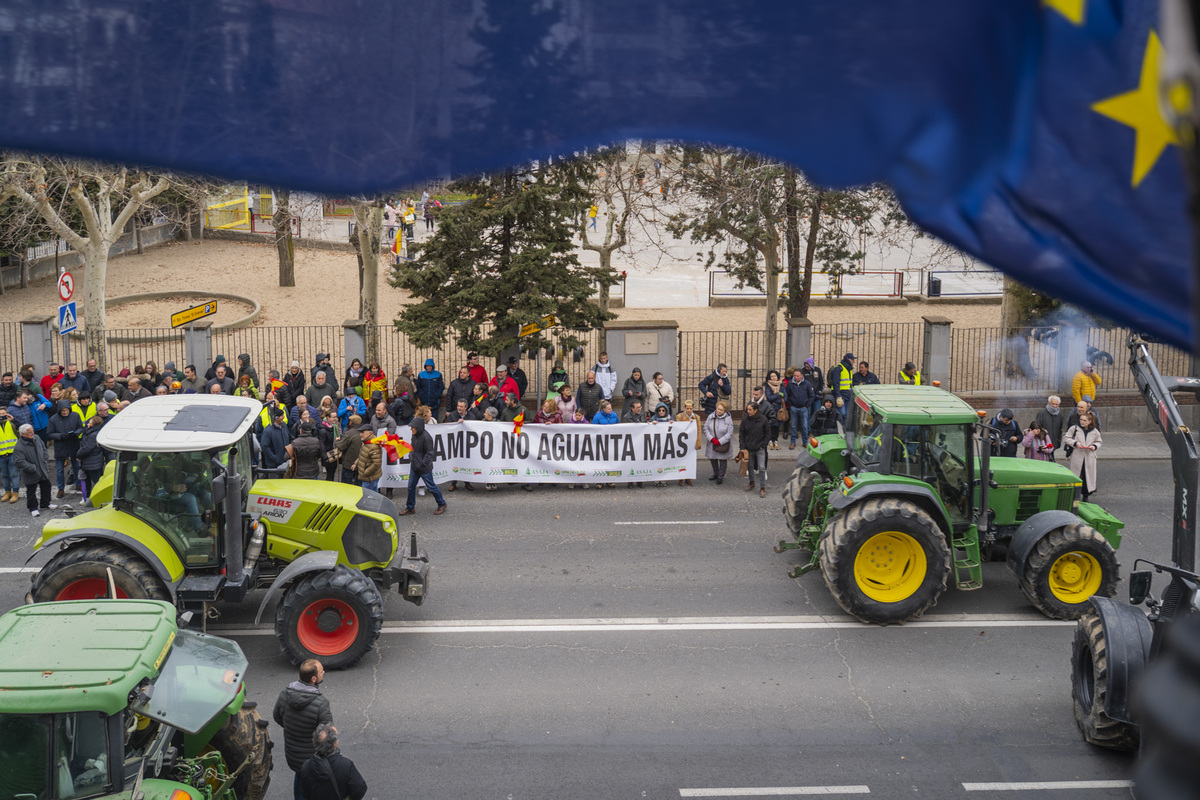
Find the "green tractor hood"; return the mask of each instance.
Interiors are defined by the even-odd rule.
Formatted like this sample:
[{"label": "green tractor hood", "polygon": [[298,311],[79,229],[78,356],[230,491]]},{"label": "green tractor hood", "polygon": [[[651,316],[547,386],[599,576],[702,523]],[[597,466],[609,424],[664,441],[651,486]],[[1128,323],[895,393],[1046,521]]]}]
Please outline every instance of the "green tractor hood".
[{"label": "green tractor hood", "polygon": [[[1016,487],[1075,486],[1080,480],[1065,466],[1051,462],[1015,457],[991,457],[990,464],[994,481],[1000,489]],[[976,475],[980,471],[976,461]]]}]

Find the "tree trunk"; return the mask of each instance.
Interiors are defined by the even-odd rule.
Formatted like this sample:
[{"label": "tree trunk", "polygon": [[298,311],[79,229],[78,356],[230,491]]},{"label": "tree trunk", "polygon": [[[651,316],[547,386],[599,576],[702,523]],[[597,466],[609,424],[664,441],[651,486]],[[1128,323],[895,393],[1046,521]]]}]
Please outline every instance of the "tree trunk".
[{"label": "tree trunk", "polygon": [[1031,361],[1029,340],[1024,329],[1027,324],[1025,311],[1017,300],[1015,290],[1019,285],[1014,279],[1006,275],[1004,279],[1004,292],[1002,297],[1001,322],[1003,333],[1003,372],[1009,376],[1033,377],[1034,373]]},{"label": "tree trunk", "polygon": [[295,287],[295,258],[294,245],[291,227],[290,202],[290,191],[285,189],[273,189],[274,195],[274,211],[272,219],[279,266],[279,287]]},{"label": "tree trunk", "polygon": [[356,203],[354,209],[361,267],[360,318],[366,322],[366,354],[368,363],[380,361],[378,329],[378,285],[382,230],[382,205],[378,201],[369,205]]},{"label": "tree trunk", "polygon": [[134,236],[136,247],[136,251],[138,255],[144,255],[145,249],[143,238],[142,226],[136,214],[132,220]]},{"label": "tree trunk", "polygon": [[[609,309],[610,299],[610,286],[603,284],[599,287],[598,304],[602,312],[607,313]],[[612,249],[606,248],[602,248],[598,251],[600,259],[600,266],[606,272],[610,271],[611,267],[611,261]],[[601,325],[598,336],[599,342],[599,352],[607,352],[607,338],[606,329]]]},{"label": "tree trunk", "polygon": [[797,175],[795,170],[789,168],[785,176],[785,213],[786,259],[789,289],[787,299],[788,318],[799,317],[800,301],[803,289],[800,277],[799,250],[799,206],[797,194]]},{"label": "tree trunk", "polygon": [[768,370],[776,368],[779,295],[778,283],[779,279],[779,241],[777,236],[768,250],[764,253],[765,261],[766,321],[764,356],[764,363],[762,373],[764,379]]},{"label": "tree trunk", "polygon": [[183,222],[181,226],[182,240],[190,243],[193,239],[193,223],[194,209],[191,203],[185,203],[182,214]]},{"label": "tree trunk", "polygon": [[796,310],[796,317],[808,317],[812,289],[812,282],[815,253],[820,226],[820,216],[822,208],[823,194],[819,191],[814,197],[810,211],[811,215],[805,255],[803,289]]},{"label": "tree trunk", "polygon": [[197,206],[195,211],[197,219],[197,240],[202,241],[204,240],[205,223],[204,209],[198,205]]},{"label": "tree trunk", "polygon": [[20,269],[20,277],[19,288],[23,289],[28,288],[29,276],[29,260],[26,252],[15,256],[18,258]]},{"label": "tree trunk", "polygon": [[96,349],[88,355],[97,360],[98,368],[108,372],[107,351],[103,338],[106,327],[105,299],[106,274],[109,255],[109,246],[102,242],[89,243],[89,252],[81,253],[84,257],[84,304],[83,315],[90,345]]}]

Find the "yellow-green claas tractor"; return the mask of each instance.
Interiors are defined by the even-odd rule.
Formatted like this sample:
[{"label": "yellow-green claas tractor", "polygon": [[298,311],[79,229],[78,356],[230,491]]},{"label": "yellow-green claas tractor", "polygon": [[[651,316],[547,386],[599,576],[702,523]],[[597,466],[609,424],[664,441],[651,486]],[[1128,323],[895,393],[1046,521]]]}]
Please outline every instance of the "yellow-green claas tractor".
[{"label": "yellow-green claas tractor", "polygon": [[294,662],[317,657],[328,668],[343,668],[360,660],[382,631],[383,593],[395,588],[404,599],[418,605],[425,599],[430,566],[414,535],[402,542],[395,504],[377,492],[335,482],[263,477],[253,464],[254,426],[263,406],[255,400],[214,395],[179,395],[145,398],[124,409],[101,429],[98,443],[117,455],[91,497],[101,508],[47,523],[34,550],[54,552],[34,578],[29,600],[36,602],[107,597],[110,571],[119,597],[171,601],[201,623],[216,613],[215,602],[241,603],[250,590],[266,588],[255,622],[276,596],[275,632],[283,650]]}]

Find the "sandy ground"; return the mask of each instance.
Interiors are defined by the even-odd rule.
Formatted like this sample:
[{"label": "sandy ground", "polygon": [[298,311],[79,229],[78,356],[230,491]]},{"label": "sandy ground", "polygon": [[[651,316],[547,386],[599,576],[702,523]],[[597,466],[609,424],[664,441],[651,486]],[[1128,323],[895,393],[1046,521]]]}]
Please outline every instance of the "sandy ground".
[{"label": "sandy ground", "polygon": [[[177,290],[218,291],[252,297],[263,305],[258,326],[338,325],[358,315],[357,261],[352,253],[298,248],[296,256],[296,287],[279,288],[276,250],[270,245],[215,241],[167,244],[140,255],[121,256],[109,262],[107,292],[108,297]],[[877,305],[813,306],[810,317],[814,323],[919,322],[926,314],[947,317],[955,324],[976,327],[999,326],[999,305],[909,303],[904,305]],[[641,307],[616,310],[620,319],[674,319],[682,330],[764,330],[765,306],[724,308],[690,307]],[[11,289],[0,299],[0,320],[13,321],[56,313],[59,301],[53,281],[42,281],[25,290]],[[170,314],[195,304],[194,299],[184,299],[134,303],[108,311],[108,328],[169,328]],[[409,300],[407,293],[389,286],[383,273],[380,277],[380,322],[386,325]],[[247,309],[222,301],[215,323],[225,323],[245,314]],[[76,270],[76,297],[81,315],[85,276]],[[652,298],[634,298],[635,286],[630,286],[630,305],[645,306]],[[697,266],[694,279],[699,286],[706,286],[708,276]]]}]

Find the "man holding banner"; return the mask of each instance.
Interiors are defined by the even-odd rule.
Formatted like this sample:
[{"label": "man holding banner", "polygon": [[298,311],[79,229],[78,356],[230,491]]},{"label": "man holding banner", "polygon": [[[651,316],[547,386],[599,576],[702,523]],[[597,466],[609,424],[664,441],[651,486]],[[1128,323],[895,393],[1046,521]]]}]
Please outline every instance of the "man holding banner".
[{"label": "man holding banner", "polygon": [[416,487],[422,480],[437,503],[434,515],[440,515],[446,511],[446,502],[433,478],[433,469],[435,460],[433,439],[425,430],[425,420],[419,416],[412,419],[410,425],[411,436],[409,443],[411,447],[406,508],[399,512],[400,516],[415,514]]}]

